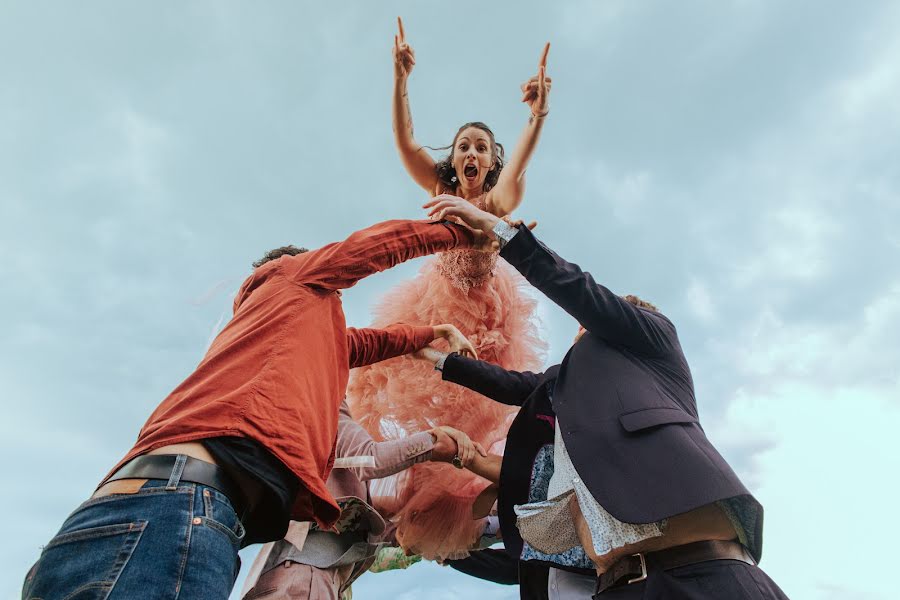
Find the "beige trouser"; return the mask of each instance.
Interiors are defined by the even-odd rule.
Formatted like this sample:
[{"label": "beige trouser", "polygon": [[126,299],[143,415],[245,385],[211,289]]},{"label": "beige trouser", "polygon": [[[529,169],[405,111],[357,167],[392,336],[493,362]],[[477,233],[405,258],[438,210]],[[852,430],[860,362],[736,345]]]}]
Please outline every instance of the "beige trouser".
[{"label": "beige trouser", "polygon": [[339,600],[341,586],[351,574],[354,565],[346,565],[332,568],[322,569],[290,561],[286,561],[261,574],[255,585],[247,593],[242,600]]}]

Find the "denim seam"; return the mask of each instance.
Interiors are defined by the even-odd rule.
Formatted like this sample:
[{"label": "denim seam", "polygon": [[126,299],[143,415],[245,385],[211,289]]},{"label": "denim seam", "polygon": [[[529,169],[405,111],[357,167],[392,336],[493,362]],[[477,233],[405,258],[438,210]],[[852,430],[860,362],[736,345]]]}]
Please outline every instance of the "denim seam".
[{"label": "denim seam", "polygon": [[174,600],[178,600],[182,586],[190,550],[191,535],[193,526],[194,508],[194,503],[196,495],[196,486],[191,486],[195,492],[191,494],[189,501],[189,505],[187,513],[187,521],[186,534],[183,548],[181,564],[179,570],[176,582]]},{"label": "denim seam", "polygon": [[[120,559],[118,556],[112,570],[116,572],[116,577],[111,580],[93,581],[85,584],[75,590],[66,596],[66,600],[70,598],[75,598],[83,592],[95,588],[101,590],[105,590],[105,594],[98,600],[106,600],[113,590],[118,579],[134,552],[147,525],[147,521],[139,521],[140,525],[138,530],[137,537],[134,541],[128,554],[128,558],[124,562],[121,567],[117,567],[117,564]],[[131,532],[135,530],[134,523],[129,523],[127,531]],[[123,527],[121,526],[105,526],[108,527]]]},{"label": "denim seam", "polygon": [[[239,544],[242,540],[243,536],[239,535],[223,524],[213,519],[204,516],[202,523],[211,528],[226,534],[230,541],[234,544]],[[241,524],[240,528],[244,528]]]},{"label": "denim seam", "polygon": [[[76,510],[80,510],[95,505],[113,501],[165,493],[171,493],[171,491],[164,487],[156,488],[145,488],[130,494],[113,494],[96,498],[90,498],[81,504]],[[173,491],[176,493],[188,493],[194,491],[188,486],[182,486]]]},{"label": "denim seam", "polygon": [[125,523],[114,525],[109,525],[73,531],[66,534],[58,535],[45,546],[45,550],[68,543],[116,535],[133,531],[137,524],[142,530],[146,525],[146,521],[138,521],[130,523]]},{"label": "denim seam", "polygon": [[112,591],[113,585],[105,581],[94,581],[83,585],[75,590],[64,598],[63,600],[68,600],[72,598],[77,598],[82,592],[93,589],[103,590],[105,593],[98,600],[106,600]]},{"label": "denim seam", "polygon": [[[138,546],[148,523],[144,520],[139,530],[137,536],[132,545],[131,549],[122,563],[121,567],[116,569],[116,576],[111,582],[111,587],[107,595],[113,591],[118,581]],[[117,559],[117,564],[121,559],[121,555]]]},{"label": "denim seam", "polygon": [[[230,541],[234,544],[240,544],[245,534],[243,525],[235,512],[236,522],[236,532],[215,518],[212,502],[212,491],[206,487],[202,493],[204,500],[204,512],[203,523],[213,528],[221,530],[227,534]],[[230,508],[233,512],[233,507]]]}]

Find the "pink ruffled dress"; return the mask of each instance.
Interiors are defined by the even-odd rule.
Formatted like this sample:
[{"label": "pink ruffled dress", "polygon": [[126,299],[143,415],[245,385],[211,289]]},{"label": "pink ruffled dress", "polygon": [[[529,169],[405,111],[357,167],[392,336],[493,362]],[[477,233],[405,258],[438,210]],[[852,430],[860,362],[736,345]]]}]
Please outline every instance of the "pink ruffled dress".
[{"label": "pink ruffled dress", "polygon": [[[540,370],[546,345],[539,339],[535,314],[536,301],[524,292],[527,282],[494,253],[455,249],[425,263],[418,276],[388,293],[376,307],[373,327],[398,322],[426,325],[453,323],[473,343],[480,359],[514,370]],[[404,356],[352,371],[347,395],[353,415],[377,441],[395,439],[445,424],[467,433],[473,441],[480,442],[490,453],[502,454],[508,428],[517,410],[488,399],[461,386],[443,381],[430,364]],[[484,523],[472,519],[472,502],[488,484],[487,480],[448,464],[427,462],[416,465],[392,477],[371,482],[371,495],[377,509],[394,520],[397,538],[404,547],[429,559],[461,558],[478,542]],[[472,202],[483,209],[483,196]]]}]

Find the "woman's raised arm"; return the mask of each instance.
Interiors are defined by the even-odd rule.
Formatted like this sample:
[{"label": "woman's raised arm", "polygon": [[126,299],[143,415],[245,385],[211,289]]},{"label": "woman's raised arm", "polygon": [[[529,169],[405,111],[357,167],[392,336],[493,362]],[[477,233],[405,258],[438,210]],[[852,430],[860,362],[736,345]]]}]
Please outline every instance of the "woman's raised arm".
[{"label": "woman's raised arm", "polygon": [[509,162],[501,172],[496,185],[489,193],[486,199],[487,208],[492,214],[502,217],[512,213],[520,204],[524,195],[525,185],[525,171],[538,143],[545,118],[549,112],[549,97],[552,81],[546,74],[546,65],[550,44],[546,43],[539,62],[537,75],[532,77],[521,86],[523,94],[522,101],[529,106],[531,113],[525,128],[516,145]]},{"label": "woman's raised arm", "polygon": [[409,105],[407,83],[415,62],[414,51],[406,41],[402,20],[398,16],[398,33],[394,39],[393,55],[394,63],[394,83],[392,105],[392,122],[395,142],[403,165],[415,182],[428,191],[430,195],[434,194],[438,179],[435,169],[435,162],[422,146],[415,141],[411,114]]}]

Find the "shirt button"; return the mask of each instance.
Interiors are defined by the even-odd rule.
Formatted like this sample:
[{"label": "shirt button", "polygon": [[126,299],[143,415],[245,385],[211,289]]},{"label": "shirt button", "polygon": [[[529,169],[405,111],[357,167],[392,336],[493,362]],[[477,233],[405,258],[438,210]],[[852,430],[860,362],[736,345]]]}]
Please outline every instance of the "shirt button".
[{"label": "shirt button", "polygon": [[574,483],[579,483],[580,481],[581,480],[577,477],[576,476],[573,480]]},{"label": "shirt button", "polygon": [[200,525],[201,523],[201,518],[199,517],[195,517],[194,519],[193,517],[192,523],[195,525]]}]

